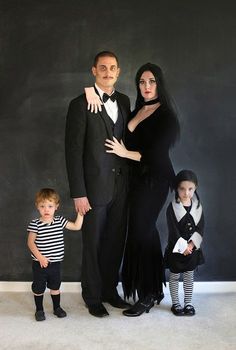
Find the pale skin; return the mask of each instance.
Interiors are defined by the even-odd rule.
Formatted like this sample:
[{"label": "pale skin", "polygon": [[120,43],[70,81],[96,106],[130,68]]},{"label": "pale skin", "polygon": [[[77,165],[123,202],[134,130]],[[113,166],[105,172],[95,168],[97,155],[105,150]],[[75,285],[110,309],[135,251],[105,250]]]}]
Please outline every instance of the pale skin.
[{"label": "pale skin", "polygon": [[[36,206],[40,214],[40,219],[42,222],[50,224],[53,220],[55,212],[58,208],[59,204],[55,203],[55,201],[53,200],[46,200],[36,203]],[[49,261],[46,257],[41,254],[37,247],[35,243],[35,240],[37,236],[35,232],[29,232],[27,244],[30,250],[36,258],[40,264],[41,268],[45,268],[49,265]],[[75,221],[74,222],[68,221],[67,225],[65,227],[66,229],[74,231],[77,231],[81,229],[83,220],[83,216],[82,216],[78,213]],[[50,290],[50,294],[55,295],[60,294],[60,290]],[[34,294],[38,296],[44,294]]]},{"label": "pale skin", "polygon": [[[191,204],[191,200],[193,196],[196,189],[196,186],[193,182],[189,181],[181,181],[179,185],[177,190],[179,199],[181,203],[185,206],[190,206]],[[192,254],[192,252],[195,246],[193,242],[191,241],[190,240],[186,249],[183,254],[183,255],[188,256],[186,255]]]},{"label": "pale skin", "polygon": [[[140,79],[139,85],[140,91],[145,101],[150,101],[156,99],[158,96],[158,90],[157,83],[153,74],[149,71],[145,71],[142,75]],[[113,153],[121,157],[130,159],[136,161],[140,161],[142,155],[137,151],[128,151],[121,139],[120,143],[114,136],[112,140],[106,139],[105,142],[105,146],[109,148],[106,152],[109,153]],[[128,129],[133,132],[140,122],[141,122],[150,116],[156,109],[160,107],[160,102],[152,105],[143,106],[136,115],[128,124]],[[101,111],[101,107],[102,103],[99,98],[97,94],[95,93],[93,88],[85,88],[87,100],[88,100],[88,109],[91,109],[91,112],[95,111],[96,114],[98,109]]]},{"label": "pale skin", "polygon": [[[158,90],[157,83],[153,74],[149,71],[145,71],[141,76],[139,83],[140,92],[145,102],[150,101],[156,99],[158,96]],[[113,140],[105,139],[105,146],[110,149],[105,151],[108,153],[113,153],[121,157],[127,158],[136,161],[141,161],[141,154],[137,151],[128,151],[121,139],[120,143],[114,136]],[[160,107],[160,101],[152,105],[147,105],[142,107],[135,116],[128,124],[128,128],[130,132],[134,131],[138,125],[140,123],[151,115],[156,109]]]},{"label": "pale skin", "polygon": [[[92,67],[92,73],[95,77],[95,82],[103,91],[109,95],[111,95],[114,89],[114,84],[115,84],[120,73],[120,68],[118,67],[116,59],[113,57],[105,56],[98,59],[97,65]],[[86,96],[90,98],[88,98],[88,110],[92,110],[90,111],[96,113],[99,111],[97,110],[102,111],[101,105],[103,104],[99,97],[95,92],[94,94],[94,89],[89,87],[90,88],[85,88]]]},{"label": "pale skin", "polygon": [[[120,73],[120,69],[116,60],[114,57],[105,56],[103,57],[99,57],[97,65],[92,67],[92,73],[95,78],[95,81],[99,88],[100,88],[110,96],[114,90],[114,86],[117,80]],[[80,197],[72,199],[74,200],[75,209],[80,215],[85,216],[88,211],[92,209],[92,208],[87,197]],[[96,113],[97,109],[101,110],[101,106],[100,99],[97,99],[97,95],[93,93],[94,100],[89,101],[88,106],[88,110],[91,106],[93,112],[93,105]],[[94,105],[93,101],[97,101],[99,103]]]}]

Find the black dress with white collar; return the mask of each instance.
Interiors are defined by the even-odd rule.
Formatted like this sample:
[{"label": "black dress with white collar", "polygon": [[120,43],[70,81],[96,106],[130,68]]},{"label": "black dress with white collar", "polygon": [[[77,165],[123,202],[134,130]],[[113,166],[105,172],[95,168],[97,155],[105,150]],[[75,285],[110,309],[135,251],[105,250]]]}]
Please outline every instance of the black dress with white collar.
[{"label": "black dress with white collar", "polygon": [[[166,214],[168,227],[168,244],[165,253],[165,266],[170,269],[171,272],[177,273],[194,270],[199,265],[204,264],[204,257],[202,252],[201,245],[204,227],[204,217],[201,204],[198,207],[198,201],[195,195],[192,200],[191,208],[185,208],[182,203],[177,203],[174,199],[168,206]],[[193,241],[195,247],[191,255],[183,255],[189,241]]]}]

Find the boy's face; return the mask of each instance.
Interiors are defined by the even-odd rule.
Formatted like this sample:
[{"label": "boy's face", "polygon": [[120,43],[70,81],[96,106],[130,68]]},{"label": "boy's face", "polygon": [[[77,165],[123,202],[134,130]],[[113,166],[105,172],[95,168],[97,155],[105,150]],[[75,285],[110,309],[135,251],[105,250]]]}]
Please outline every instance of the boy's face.
[{"label": "boy's face", "polygon": [[54,200],[44,200],[37,203],[36,206],[41,216],[41,220],[45,222],[49,222],[53,221],[54,214],[58,207],[58,203],[57,205]]},{"label": "boy's face", "polygon": [[193,182],[189,181],[183,181],[179,184],[178,191],[178,195],[180,200],[183,204],[184,205],[190,205],[191,201],[192,198],[196,189],[196,185]]}]

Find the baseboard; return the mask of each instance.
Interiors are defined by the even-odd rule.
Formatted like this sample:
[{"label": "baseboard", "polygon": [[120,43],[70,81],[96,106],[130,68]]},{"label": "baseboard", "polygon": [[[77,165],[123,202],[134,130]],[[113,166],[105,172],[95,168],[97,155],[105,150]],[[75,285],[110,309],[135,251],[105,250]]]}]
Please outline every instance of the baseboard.
[{"label": "baseboard", "polygon": [[[226,281],[222,282],[194,282],[194,293],[229,293],[236,292],[236,282]],[[0,281],[0,292],[31,292],[31,282],[18,282]],[[81,292],[81,286],[80,282],[62,282],[61,288],[62,292],[75,293]],[[168,283],[164,290],[165,293],[169,293]],[[121,286],[118,287],[121,288]]]}]

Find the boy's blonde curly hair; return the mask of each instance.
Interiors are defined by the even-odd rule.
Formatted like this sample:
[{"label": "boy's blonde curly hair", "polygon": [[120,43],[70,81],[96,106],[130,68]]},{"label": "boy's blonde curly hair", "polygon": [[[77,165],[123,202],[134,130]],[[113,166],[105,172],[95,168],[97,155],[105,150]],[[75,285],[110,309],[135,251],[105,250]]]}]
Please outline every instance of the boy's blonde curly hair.
[{"label": "boy's blonde curly hair", "polygon": [[54,190],[50,188],[44,188],[42,189],[36,193],[35,199],[35,203],[36,205],[40,202],[46,200],[53,201],[58,205],[60,201],[60,198],[58,193]]}]

